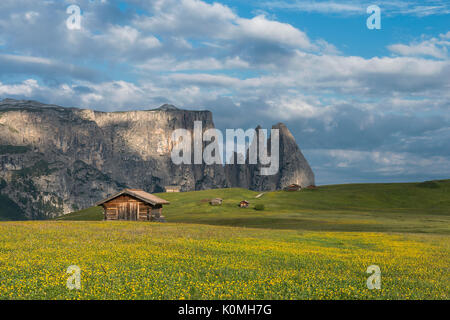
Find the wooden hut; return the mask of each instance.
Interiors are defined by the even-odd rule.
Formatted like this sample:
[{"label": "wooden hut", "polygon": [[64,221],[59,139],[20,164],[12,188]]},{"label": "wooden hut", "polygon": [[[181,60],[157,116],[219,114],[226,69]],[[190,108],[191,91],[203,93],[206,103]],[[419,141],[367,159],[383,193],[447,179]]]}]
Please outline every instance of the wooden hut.
[{"label": "wooden hut", "polygon": [[248,208],[250,203],[246,200],[244,200],[240,202],[239,206],[242,208]]},{"label": "wooden hut", "polygon": [[148,193],[142,190],[134,189],[126,189],[113,195],[108,198],[97,203],[96,206],[102,206],[104,210],[104,220],[119,220],[142,221],[164,221],[164,217],[162,215],[162,206],[166,204],[170,204],[169,202],[154,195]]},{"label": "wooden hut", "polygon": [[168,193],[176,193],[181,192],[181,186],[166,186],[165,188],[165,192]]},{"label": "wooden hut", "polygon": [[299,191],[303,188],[299,185],[297,184],[292,184],[284,188],[285,191]]},{"label": "wooden hut", "polygon": [[210,201],[210,205],[214,206],[218,206],[222,205],[223,201],[223,199],[219,198],[214,198],[216,199],[211,199]]}]

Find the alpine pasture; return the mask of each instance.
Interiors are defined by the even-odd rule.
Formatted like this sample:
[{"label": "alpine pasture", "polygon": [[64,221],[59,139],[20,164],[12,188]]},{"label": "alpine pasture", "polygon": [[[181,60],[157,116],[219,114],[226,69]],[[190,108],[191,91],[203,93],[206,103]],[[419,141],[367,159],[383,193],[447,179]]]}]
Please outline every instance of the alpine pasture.
[{"label": "alpine pasture", "polygon": [[[449,299],[450,285],[449,271],[450,253],[450,180],[442,180],[429,183],[391,184],[371,184],[324,186],[314,190],[268,192],[257,198],[260,193],[241,189],[225,189],[159,195],[172,203],[163,209],[168,223],[102,221],[101,209],[93,208],[70,214],[54,221],[0,222],[0,299]],[[368,290],[366,283],[369,275],[366,271],[370,265],[379,265],[381,272],[381,290]],[[72,264],[81,268],[81,290],[68,290],[66,283],[69,276],[66,271]],[[222,206],[212,206],[203,199],[219,197],[224,200]],[[239,201],[246,199],[251,207],[244,209],[238,207]],[[259,203],[265,206],[263,210],[254,210]]]}]

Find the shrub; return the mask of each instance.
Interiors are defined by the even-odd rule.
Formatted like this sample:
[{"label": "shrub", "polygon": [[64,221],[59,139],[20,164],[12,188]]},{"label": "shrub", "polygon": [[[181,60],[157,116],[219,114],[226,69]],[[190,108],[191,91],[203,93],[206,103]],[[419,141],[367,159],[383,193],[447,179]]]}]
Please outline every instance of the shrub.
[{"label": "shrub", "polygon": [[265,209],[265,208],[264,204],[256,204],[254,209],[258,211],[261,211]]}]

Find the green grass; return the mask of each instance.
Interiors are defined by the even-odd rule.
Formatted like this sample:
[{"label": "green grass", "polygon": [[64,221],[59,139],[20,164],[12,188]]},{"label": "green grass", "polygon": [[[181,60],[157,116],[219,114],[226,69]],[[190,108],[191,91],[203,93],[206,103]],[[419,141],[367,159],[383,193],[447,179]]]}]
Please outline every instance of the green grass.
[{"label": "green grass", "polygon": [[[315,190],[305,190],[298,192],[268,192],[256,200],[259,193],[243,189],[223,189],[158,195],[172,202],[162,210],[169,223],[130,222],[122,221],[94,221],[103,219],[101,208],[95,207],[69,214],[54,221],[36,222],[0,222],[0,299],[441,299],[448,300],[450,292],[448,270],[450,255],[450,179],[430,183],[390,184],[364,184],[325,186]],[[367,290],[367,267],[375,264],[381,268],[382,290]],[[68,291],[66,268],[74,264],[81,268],[81,290]],[[203,200],[220,197],[224,200],[222,206],[212,206]],[[239,201],[250,200],[250,207],[245,209],[238,208]],[[263,205],[264,211],[254,210]]]},{"label": "green grass", "polygon": [[56,220],[61,220],[82,221],[99,221],[103,220],[103,213],[101,208],[99,207],[93,207],[85,209],[79,211],[68,214],[68,215],[56,218]]},{"label": "green grass", "polygon": [[[0,299],[373,299],[449,299],[450,285],[448,270],[450,243],[445,235],[372,233],[366,232],[323,232],[243,228],[189,224],[104,221],[98,222],[76,221],[0,222]],[[382,290],[370,290],[366,287],[367,267],[375,264],[381,268]],[[68,291],[66,284],[68,277],[66,270],[71,264],[81,268],[81,290]]]},{"label": "green grass", "polygon": [[[450,180],[433,181],[437,187],[424,187],[420,184],[414,183],[380,184],[359,184],[324,186],[314,190],[304,190],[297,192],[278,191],[265,193],[262,197],[256,199],[257,192],[241,189],[222,189],[180,193],[157,194],[172,203],[164,207],[163,212],[169,222],[280,229],[323,231],[356,231],[429,233],[450,234]],[[102,209],[91,207],[88,211],[78,212],[61,217],[62,220],[102,220]],[[224,200],[222,206],[213,206],[201,200],[220,197]],[[237,204],[244,199],[250,201],[250,208],[240,209]],[[257,204],[265,206],[263,211],[253,210]]]}]

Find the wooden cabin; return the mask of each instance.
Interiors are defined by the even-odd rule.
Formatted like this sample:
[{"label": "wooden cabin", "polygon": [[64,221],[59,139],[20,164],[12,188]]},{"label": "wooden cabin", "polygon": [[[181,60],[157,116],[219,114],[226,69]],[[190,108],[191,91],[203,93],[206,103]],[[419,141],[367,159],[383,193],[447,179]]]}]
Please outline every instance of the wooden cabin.
[{"label": "wooden cabin", "polygon": [[299,185],[297,184],[292,184],[284,188],[285,191],[299,191],[303,188]]},{"label": "wooden cabin", "polygon": [[211,199],[209,203],[210,203],[210,205],[214,206],[218,206],[222,205],[223,201],[223,199],[219,198],[214,198],[216,199]]},{"label": "wooden cabin", "polygon": [[164,221],[164,217],[162,215],[162,207],[166,204],[170,204],[169,202],[154,195],[148,193],[142,190],[134,189],[126,189],[113,195],[108,198],[97,203],[96,206],[102,206],[104,210],[104,220],[118,220],[141,221]]},{"label": "wooden cabin", "polygon": [[181,186],[166,186],[165,188],[165,192],[168,193],[176,193],[181,192]]},{"label": "wooden cabin", "polygon": [[246,200],[244,200],[240,202],[239,206],[242,208],[248,208],[250,203]]}]

